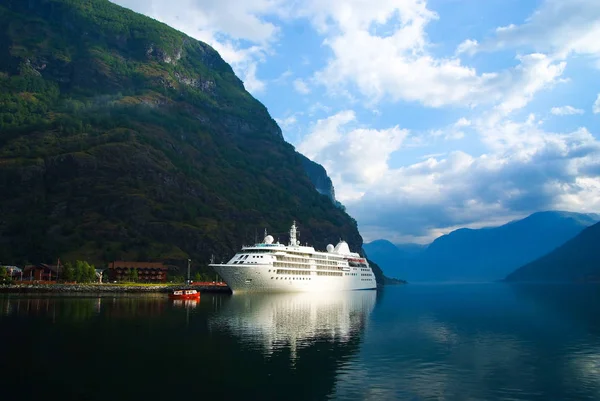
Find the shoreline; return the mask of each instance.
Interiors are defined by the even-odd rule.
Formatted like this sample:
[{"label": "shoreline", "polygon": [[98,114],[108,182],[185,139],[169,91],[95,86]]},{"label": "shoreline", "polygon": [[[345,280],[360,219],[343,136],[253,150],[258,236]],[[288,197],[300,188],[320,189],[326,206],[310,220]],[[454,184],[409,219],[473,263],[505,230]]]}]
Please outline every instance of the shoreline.
[{"label": "shoreline", "polygon": [[148,294],[165,294],[176,288],[183,288],[195,289],[201,293],[232,293],[228,286],[206,285],[193,285],[187,286],[183,284],[175,284],[139,285],[90,284],[10,284],[8,285],[0,285],[0,293],[62,293],[66,294],[75,293],[111,293],[118,294],[125,293]]}]

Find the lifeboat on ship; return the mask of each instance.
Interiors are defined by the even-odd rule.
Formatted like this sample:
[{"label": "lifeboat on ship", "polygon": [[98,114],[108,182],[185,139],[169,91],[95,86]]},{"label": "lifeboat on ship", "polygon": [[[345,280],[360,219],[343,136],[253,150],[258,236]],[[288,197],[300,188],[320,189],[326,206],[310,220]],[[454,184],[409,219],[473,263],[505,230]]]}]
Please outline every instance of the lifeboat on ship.
[{"label": "lifeboat on ship", "polygon": [[193,289],[181,289],[177,290],[173,290],[170,294],[169,292],[169,297],[170,299],[179,300],[192,300],[196,299],[196,300],[200,298],[200,294],[197,290]]}]

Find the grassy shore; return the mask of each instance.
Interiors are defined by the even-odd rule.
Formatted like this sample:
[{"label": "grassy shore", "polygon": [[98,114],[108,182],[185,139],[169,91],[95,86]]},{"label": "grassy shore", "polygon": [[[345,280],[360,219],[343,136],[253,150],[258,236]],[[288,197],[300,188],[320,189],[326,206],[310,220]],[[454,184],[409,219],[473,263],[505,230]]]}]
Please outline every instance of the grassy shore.
[{"label": "grassy shore", "polygon": [[226,286],[212,285],[208,284],[187,286],[181,283],[167,283],[163,284],[141,283],[110,283],[102,284],[96,283],[74,284],[50,284],[32,283],[23,284],[16,282],[16,283],[5,285],[0,285],[0,292],[9,293],[29,293],[33,292],[38,293],[168,293],[174,288],[192,288],[202,292],[218,292],[229,293],[230,289]]}]

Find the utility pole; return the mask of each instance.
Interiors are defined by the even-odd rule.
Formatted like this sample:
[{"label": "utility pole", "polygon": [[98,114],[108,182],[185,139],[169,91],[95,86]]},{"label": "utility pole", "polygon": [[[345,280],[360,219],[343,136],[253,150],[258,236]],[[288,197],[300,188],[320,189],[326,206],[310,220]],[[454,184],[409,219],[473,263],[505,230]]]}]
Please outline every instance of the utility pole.
[{"label": "utility pole", "polygon": [[189,285],[191,284],[190,277],[190,269],[191,259],[186,260],[188,261],[187,268],[187,284]]}]

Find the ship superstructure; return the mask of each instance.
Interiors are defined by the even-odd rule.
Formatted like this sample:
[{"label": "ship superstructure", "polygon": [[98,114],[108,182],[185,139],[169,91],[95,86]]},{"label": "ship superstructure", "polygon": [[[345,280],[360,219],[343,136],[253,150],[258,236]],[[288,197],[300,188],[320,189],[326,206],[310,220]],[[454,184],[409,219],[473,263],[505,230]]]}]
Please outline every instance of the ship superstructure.
[{"label": "ship superstructure", "polygon": [[263,242],[250,246],[245,246],[226,263],[210,264],[234,292],[255,292],[328,291],[376,289],[375,276],[366,260],[357,253],[351,252],[347,243],[341,240],[336,246],[328,245],[325,252],[316,251],[312,246],[302,246],[297,238],[298,231],[294,221],[289,232],[289,244],[274,243],[274,238],[270,235],[265,235]]}]

